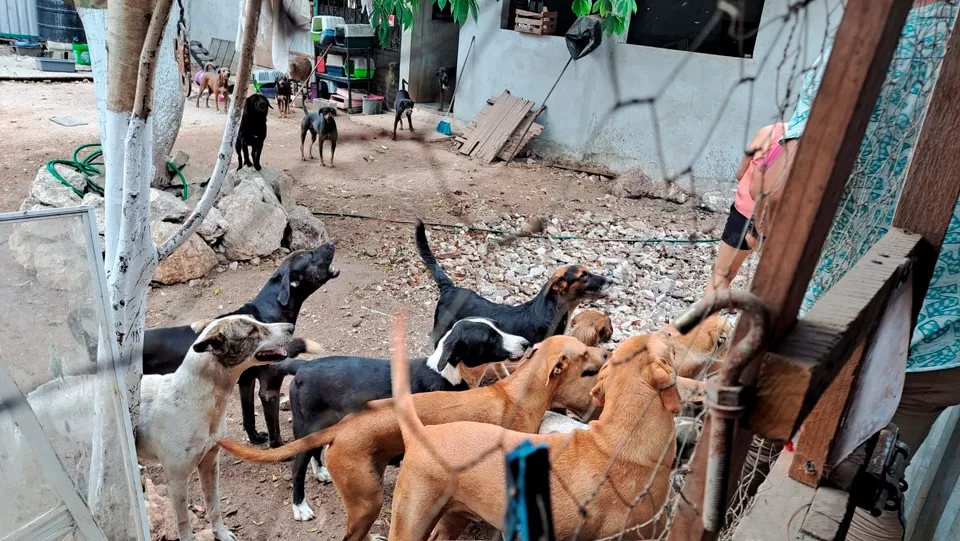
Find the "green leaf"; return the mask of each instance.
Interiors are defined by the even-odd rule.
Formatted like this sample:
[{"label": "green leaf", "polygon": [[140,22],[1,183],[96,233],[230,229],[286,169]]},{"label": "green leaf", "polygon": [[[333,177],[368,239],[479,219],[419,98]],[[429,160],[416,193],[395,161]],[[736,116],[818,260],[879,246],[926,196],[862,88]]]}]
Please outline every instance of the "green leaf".
[{"label": "green leaf", "polygon": [[612,34],[614,30],[614,25],[613,18],[609,17],[604,17],[601,21],[601,25],[603,30],[605,34]]},{"label": "green leaf", "polygon": [[572,7],[573,12],[579,17],[587,15],[591,12],[592,8],[592,0],[574,0]]},{"label": "green leaf", "polygon": [[612,5],[610,0],[599,0],[594,7],[597,12],[603,17],[607,16],[611,13],[612,9]]},{"label": "green leaf", "polygon": [[453,3],[453,13],[454,19],[457,24],[462,25],[466,20],[468,13],[469,7],[468,0],[451,0]]},{"label": "green leaf", "polygon": [[477,22],[478,18],[479,7],[478,6],[477,0],[470,0],[470,8],[474,22]]},{"label": "green leaf", "polygon": [[438,6],[441,10],[445,9],[445,8],[447,4],[447,0],[437,0],[437,4]]}]

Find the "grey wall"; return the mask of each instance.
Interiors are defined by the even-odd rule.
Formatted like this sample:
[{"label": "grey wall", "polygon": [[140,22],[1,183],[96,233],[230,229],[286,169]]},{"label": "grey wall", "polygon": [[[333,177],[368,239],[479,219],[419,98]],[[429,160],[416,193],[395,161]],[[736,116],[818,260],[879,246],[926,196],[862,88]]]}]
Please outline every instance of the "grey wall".
[{"label": "grey wall", "polygon": [[419,4],[420,8],[413,26],[404,32],[401,51],[401,78],[408,80],[411,96],[415,101],[423,103],[439,101],[439,89],[436,77],[436,70],[442,67],[455,67],[458,62],[458,37],[461,31],[453,21],[433,21],[432,16],[432,2],[426,1]]},{"label": "grey wall", "polygon": [[[546,128],[534,145],[537,152],[604,164],[616,171],[641,169],[654,178],[676,175],[692,164],[694,175],[677,179],[681,185],[701,193],[733,183],[736,166],[749,139],[757,129],[783,115],[790,116],[802,68],[811,64],[821,49],[826,29],[840,21],[839,0],[816,0],[808,6],[807,27],[798,26],[794,33],[774,18],[785,14],[789,0],[767,0],[753,59],[742,59],[630,45],[605,37],[602,47],[572,64],[547,103],[548,109],[539,120]],[[506,90],[540,104],[569,57],[563,36],[534,36],[499,28],[503,1],[484,0],[477,23],[470,20],[461,29],[458,65],[462,66],[471,37],[476,36],[475,49],[462,73],[455,117],[467,122],[481,109],[487,99]],[[632,107],[609,114],[616,100],[616,88],[620,89],[621,99],[657,96],[655,109],[658,129],[649,106]],[[736,86],[742,73],[758,76],[751,95],[749,85]],[[786,51],[790,60],[778,69]],[[661,169],[660,153],[667,171]],[[799,68],[792,68],[796,57]]]}]

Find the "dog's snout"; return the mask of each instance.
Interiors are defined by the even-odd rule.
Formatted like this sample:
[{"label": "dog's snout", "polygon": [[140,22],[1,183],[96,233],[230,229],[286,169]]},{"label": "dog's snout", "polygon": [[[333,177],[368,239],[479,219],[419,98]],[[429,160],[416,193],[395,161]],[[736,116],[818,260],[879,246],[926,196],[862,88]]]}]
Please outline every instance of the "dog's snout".
[{"label": "dog's snout", "polygon": [[289,334],[293,333],[295,329],[295,325],[291,323],[282,323],[280,329],[283,333]]}]

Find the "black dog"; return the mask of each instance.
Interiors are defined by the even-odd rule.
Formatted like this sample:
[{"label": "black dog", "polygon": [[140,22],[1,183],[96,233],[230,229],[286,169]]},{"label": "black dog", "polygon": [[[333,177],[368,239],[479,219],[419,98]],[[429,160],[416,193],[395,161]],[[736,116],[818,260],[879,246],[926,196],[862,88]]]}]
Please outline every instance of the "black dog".
[{"label": "black dog", "polygon": [[331,167],[333,167],[334,157],[338,136],[338,132],[335,117],[337,113],[335,109],[330,107],[321,107],[318,113],[312,113],[307,110],[305,102],[301,104],[304,112],[304,116],[301,122],[301,157],[303,161],[307,159],[304,155],[303,148],[307,132],[311,133],[310,159],[313,159],[312,150],[314,142],[319,138],[319,149],[321,164],[325,166],[323,155],[323,151],[324,141],[329,140],[331,143]]},{"label": "black dog", "polygon": [[584,299],[602,297],[604,288],[611,283],[607,278],[591,273],[581,266],[573,265],[560,267],[532,300],[517,306],[510,306],[494,303],[469,290],[455,286],[451,279],[438,264],[429,246],[422,221],[417,220],[415,236],[419,254],[439,287],[440,295],[436,309],[431,339],[434,346],[454,323],[466,317],[479,317],[491,319],[504,332],[521,336],[535,344],[550,336],[564,334],[569,316]]},{"label": "black dog", "polygon": [[290,111],[290,105],[292,101],[292,90],[289,78],[285,75],[281,74],[275,80],[275,84],[276,100],[278,104],[278,110],[280,118],[283,118],[289,115]]},{"label": "black dog", "polygon": [[412,121],[412,111],[415,104],[410,95],[406,89],[407,84],[407,80],[402,80],[402,88],[396,93],[395,108],[395,119],[393,133],[393,139],[395,142],[398,123],[402,127],[402,118],[405,114],[409,127],[409,131],[413,132]]},{"label": "black dog", "polygon": [[[455,67],[439,68],[436,73],[440,89],[440,111],[443,112],[444,97],[447,91],[455,88],[456,71]],[[452,95],[450,106],[452,110]]]},{"label": "black dog", "polygon": [[[261,94],[256,93],[246,98],[235,146],[238,159],[238,171],[244,166],[253,166],[257,172],[261,170],[260,157],[267,133],[267,119],[268,109],[272,108],[267,98]],[[248,153],[248,146],[253,159],[252,164]]]},{"label": "black dog", "polygon": [[[308,297],[328,281],[339,276],[339,271],[331,265],[335,252],[333,243],[325,243],[314,250],[294,252],[282,262],[255,298],[235,311],[224,315],[247,314],[264,323],[284,322],[296,324],[301,307]],[[282,445],[279,424],[279,393],[284,374],[276,371],[274,365],[251,368],[245,371],[238,380],[244,428],[251,442],[259,444],[267,441],[267,435],[256,431],[254,412],[254,382],[259,379],[260,385],[259,393],[272,447]],[[174,372],[180,366],[188,350],[199,335],[190,326],[147,329],[144,338],[143,365],[144,374],[166,374]]]},{"label": "black dog", "polygon": [[[389,359],[336,356],[307,361],[289,360],[276,365],[278,369],[296,375],[290,387],[290,401],[293,418],[294,437],[299,438],[332,425],[351,413],[362,410],[368,401],[391,397],[391,380]],[[475,367],[488,363],[519,359],[530,344],[525,338],[503,333],[491,321],[480,318],[472,318],[458,321],[441,341],[435,352],[430,357],[411,360],[411,389],[413,393],[466,390],[468,386],[462,381],[457,365]],[[292,466],[294,515],[296,520],[307,520],[313,517],[313,512],[304,500],[304,480],[307,467],[312,457],[320,461],[322,447],[296,455]],[[322,469],[317,475],[324,476]]]}]

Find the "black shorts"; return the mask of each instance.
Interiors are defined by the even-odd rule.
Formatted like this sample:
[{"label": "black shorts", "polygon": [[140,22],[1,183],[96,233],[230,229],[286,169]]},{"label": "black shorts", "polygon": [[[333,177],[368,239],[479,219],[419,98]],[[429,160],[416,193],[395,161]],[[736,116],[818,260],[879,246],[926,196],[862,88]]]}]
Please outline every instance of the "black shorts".
[{"label": "black shorts", "polygon": [[740,250],[749,250],[750,248],[746,240],[746,236],[743,232],[747,231],[756,238],[757,232],[752,218],[748,218],[743,215],[732,204],[729,215],[722,234],[722,241],[728,245],[735,248],[739,247]]}]

